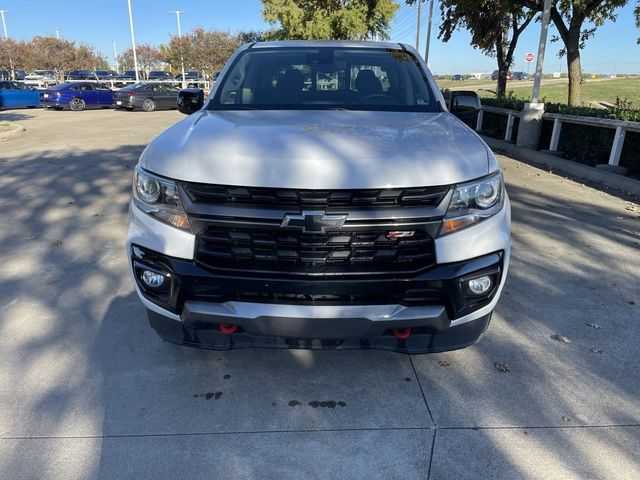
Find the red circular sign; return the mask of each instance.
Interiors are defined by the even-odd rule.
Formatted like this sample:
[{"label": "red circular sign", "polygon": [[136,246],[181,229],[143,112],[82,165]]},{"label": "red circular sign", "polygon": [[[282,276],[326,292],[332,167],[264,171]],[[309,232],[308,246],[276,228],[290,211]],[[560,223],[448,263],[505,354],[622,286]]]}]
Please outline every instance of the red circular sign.
[{"label": "red circular sign", "polygon": [[527,53],[525,56],[525,60],[528,62],[533,62],[534,58],[534,54],[532,53]]}]

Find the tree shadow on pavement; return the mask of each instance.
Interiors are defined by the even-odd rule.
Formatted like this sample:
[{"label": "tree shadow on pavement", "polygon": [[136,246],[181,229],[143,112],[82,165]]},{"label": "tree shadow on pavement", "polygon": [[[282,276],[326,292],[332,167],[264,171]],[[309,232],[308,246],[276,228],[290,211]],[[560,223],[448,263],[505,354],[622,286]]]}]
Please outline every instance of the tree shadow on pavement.
[{"label": "tree shadow on pavement", "polygon": [[[191,349],[163,343],[148,326],[144,309],[133,292],[125,257],[126,216],[133,167],[143,145],[131,145],[113,149],[95,149],[69,154],[56,151],[0,161],[0,378],[4,384],[0,392],[0,437],[19,442],[0,457],[0,478],[11,478],[16,465],[24,465],[23,478],[94,478],[170,476],[177,458],[194,462],[193,445],[215,433],[224,439],[210,445],[223,453],[212,458],[209,471],[244,472],[245,478],[264,478],[258,456],[270,450],[255,449],[249,434],[333,436],[300,451],[296,438],[261,437],[260,444],[291,453],[296,464],[277,465],[294,476],[302,463],[309,472],[329,472],[331,466],[349,465],[354,478],[365,472],[372,478],[424,478],[429,462],[432,435],[436,429],[435,472],[460,473],[454,478],[516,478],[536,476],[533,468],[545,461],[576,476],[614,478],[637,461],[637,447],[604,428],[597,430],[597,443],[584,443],[574,432],[591,425],[640,425],[638,355],[640,336],[637,229],[614,208],[577,198],[570,204],[558,192],[544,193],[512,184],[508,187],[513,204],[513,256],[508,282],[488,333],[477,345],[458,352],[410,357],[381,351],[339,352],[252,350],[217,352]],[[470,455],[474,447],[446,438],[460,428],[475,435],[466,438],[488,457]],[[536,463],[513,453],[524,444],[539,459]],[[520,437],[497,436],[498,427],[514,428]],[[526,430],[553,427],[531,442]],[[613,463],[606,463],[591,450],[605,448]],[[52,440],[47,448],[29,443],[34,436]],[[505,363],[509,371],[496,370],[494,363]],[[571,343],[551,339],[555,334],[567,338]],[[152,469],[137,462],[155,462]],[[371,464],[373,474],[362,467]]]},{"label": "tree shadow on pavement", "polygon": [[[532,186],[508,185],[513,215],[512,235],[513,247],[508,281],[488,332],[478,344],[467,350],[413,359],[437,426],[452,429],[436,436],[443,441],[435,445],[438,461],[434,471],[441,475],[445,466],[452,467],[452,478],[593,478],[627,478],[640,469],[636,450],[640,442],[621,443],[619,430],[606,428],[582,430],[591,426],[634,425],[629,438],[640,438],[640,373],[637,349],[640,339],[639,279],[640,265],[640,238],[637,219],[619,206],[579,196],[567,201],[561,179],[557,179],[558,185],[543,192]],[[472,462],[477,468],[464,474],[454,468],[457,462]],[[499,427],[520,427],[511,437],[497,431]],[[456,428],[477,429],[459,433],[459,444],[451,440]],[[468,453],[476,448],[489,457]],[[594,449],[606,451],[606,455],[594,455]],[[552,427],[542,433],[534,429]]]},{"label": "tree shadow on pavement", "polygon": [[9,111],[5,110],[0,111],[0,122],[5,121],[21,121],[30,119],[35,117],[34,115],[29,113],[29,109],[25,109],[23,110],[13,110]]}]

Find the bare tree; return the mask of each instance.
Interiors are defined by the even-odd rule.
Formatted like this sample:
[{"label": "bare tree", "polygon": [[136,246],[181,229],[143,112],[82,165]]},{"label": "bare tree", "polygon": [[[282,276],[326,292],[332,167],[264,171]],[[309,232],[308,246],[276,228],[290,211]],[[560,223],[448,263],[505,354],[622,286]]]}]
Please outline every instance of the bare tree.
[{"label": "bare tree", "polygon": [[209,76],[222,68],[232,53],[244,42],[242,37],[226,31],[207,31],[202,28],[197,28],[181,37],[171,36],[170,42],[162,47],[163,59],[174,68],[178,68],[181,58],[184,58],[185,68],[189,70],[197,70]]},{"label": "bare tree", "polygon": [[[146,44],[142,44],[135,47],[138,66],[139,69],[144,72],[147,77],[150,71],[163,69],[164,57],[159,48]],[[132,48],[128,48],[117,58],[122,69],[127,70],[135,70]]]}]

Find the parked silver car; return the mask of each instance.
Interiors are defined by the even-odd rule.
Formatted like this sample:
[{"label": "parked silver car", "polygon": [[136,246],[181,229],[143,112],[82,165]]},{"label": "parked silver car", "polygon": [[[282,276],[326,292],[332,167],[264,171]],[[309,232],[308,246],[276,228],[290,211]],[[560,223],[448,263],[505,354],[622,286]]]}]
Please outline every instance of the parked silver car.
[{"label": "parked silver car", "polygon": [[487,328],[506,278],[510,252],[510,207],[501,172],[493,153],[478,135],[450,112],[427,66],[414,49],[400,43],[291,41],[248,44],[240,48],[226,64],[205,104],[202,90],[188,89],[179,93],[178,108],[189,116],[155,138],[144,151],[135,170],[127,248],[135,288],[148,313],[152,327],[167,341],[199,347],[222,349],[258,346],[293,348],[375,348],[414,353],[450,350],[473,344]]}]

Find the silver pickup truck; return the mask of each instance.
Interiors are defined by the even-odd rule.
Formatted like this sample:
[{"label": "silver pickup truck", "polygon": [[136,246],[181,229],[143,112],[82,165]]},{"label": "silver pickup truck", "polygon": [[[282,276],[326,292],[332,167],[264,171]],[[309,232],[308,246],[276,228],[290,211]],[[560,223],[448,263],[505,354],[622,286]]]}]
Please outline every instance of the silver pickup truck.
[{"label": "silver pickup truck", "polygon": [[[205,102],[202,90],[186,89],[178,95],[178,109],[190,115],[155,138],[142,153],[135,171],[127,247],[134,284],[153,327],[164,340],[192,346],[217,349],[252,347],[317,348],[334,349],[373,348],[412,353],[452,350],[473,344],[487,328],[505,281],[510,253],[510,207],[501,172],[492,152],[477,134],[450,111],[424,61],[413,48],[400,44],[369,42],[293,41],[246,44],[230,58]],[[478,98],[458,94],[454,103],[464,115]]]}]

